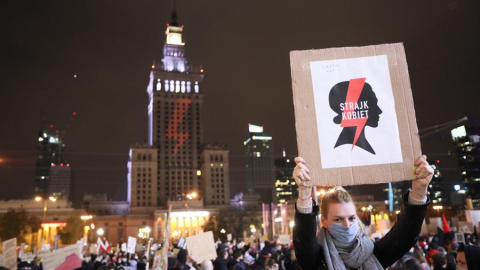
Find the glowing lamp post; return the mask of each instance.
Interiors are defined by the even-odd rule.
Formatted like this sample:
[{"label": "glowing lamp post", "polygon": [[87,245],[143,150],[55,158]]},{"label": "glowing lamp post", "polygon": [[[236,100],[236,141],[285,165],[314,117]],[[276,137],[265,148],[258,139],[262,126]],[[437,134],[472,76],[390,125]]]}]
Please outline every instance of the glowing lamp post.
[{"label": "glowing lamp post", "polygon": [[104,231],[103,228],[99,228],[97,231],[97,235],[101,237],[102,236],[104,235]]}]

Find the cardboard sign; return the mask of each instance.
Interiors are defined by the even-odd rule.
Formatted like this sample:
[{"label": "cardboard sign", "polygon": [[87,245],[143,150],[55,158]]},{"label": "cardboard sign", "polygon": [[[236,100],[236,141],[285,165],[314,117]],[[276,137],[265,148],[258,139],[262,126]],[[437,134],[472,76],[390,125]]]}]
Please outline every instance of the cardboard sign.
[{"label": "cardboard sign", "polygon": [[129,253],[133,254],[135,253],[136,243],[137,239],[134,237],[129,236],[128,238],[127,251]]},{"label": "cardboard sign", "polygon": [[287,245],[290,244],[290,235],[279,235],[278,242],[281,244]]},{"label": "cardboard sign", "polygon": [[82,261],[81,256],[79,252],[80,248],[80,244],[74,244],[54,251],[47,254],[42,254],[42,260],[44,269],[61,270],[69,270],[79,268],[82,266]]},{"label": "cardboard sign", "polygon": [[336,48],[318,50],[294,51],[290,53],[297,136],[299,155],[305,159],[310,170],[313,185],[326,186],[372,184],[414,179],[414,162],[421,154],[420,142],[416,123],[413,100],[404,49],[401,43],[371,46]]},{"label": "cardboard sign", "polygon": [[16,238],[13,238],[2,242],[3,258],[3,266],[9,269],[13,270],[17,269],[17,263],[16,242]]},{"label": "cardboard sign", "polygon": [[455,233],[455,240],[456,242],[465,244],[465,240],[464,233]]},{"label": "cardboard sign", "polygon": [[188,254],[197,262],[200,263],[206,260],[211,260],[216,258],[217,254],[215,248],[215,244],[213,236],[213,233],[211,231],[192,236],[186,238]]},{"label": "cardboard sign", "polygon": [[186,239],[183,237],[181,237],[178,242],[177,247],[184,249],[186,249]]}]

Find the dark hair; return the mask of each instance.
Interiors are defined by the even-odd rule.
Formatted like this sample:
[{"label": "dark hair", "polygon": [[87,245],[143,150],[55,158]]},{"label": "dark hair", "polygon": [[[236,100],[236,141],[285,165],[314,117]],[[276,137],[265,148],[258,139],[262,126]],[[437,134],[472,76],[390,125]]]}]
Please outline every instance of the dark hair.
[{"label": "dark hair", "polygon": [[447,262],[445,254],[439,252],[432,255],[432,260],[435,268],[436,267],[437,267],[445,265]]},{"label": "dark hair", "polygon": [[237,250],[236,252],[235,250],[234,256],[233,254],[234,260],[235,260],[244,255],[242,251],[243,250]]}]

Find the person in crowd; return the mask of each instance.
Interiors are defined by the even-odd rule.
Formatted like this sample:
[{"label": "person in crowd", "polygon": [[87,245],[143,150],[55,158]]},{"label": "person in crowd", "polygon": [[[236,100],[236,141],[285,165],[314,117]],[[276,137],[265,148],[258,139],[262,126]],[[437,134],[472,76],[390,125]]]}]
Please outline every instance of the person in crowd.
[{"label": "person in crowd", "polygon": [[389,270],[423,270],[422,266],[421,266],[413,256],[413,254],[409,253],[407,253],[390,267],[389,266]]},{"label": "person in crowd", "polygon": [[141,256],[143,257],[139,260],[141,261],[138,261],[137,266],[137,270],[148,270],[146,269],[147,263],[147,261],[145,256]]},{"label": "person in crowd", "polygon": [[279,270],[279,266],[277,262],[272,258],[270,258],[269,260],[268,258],[266,265],[264,269],[269,270]]},{"label": "person in crowd", "polygon": [[414,248],[413,255],[414,257],[421,266],[422,268],[422,270],[431,270],[431,269],[426,259],[425,260],[423,249],[419,246],[415,246]]},{"label": "person in crowd", "polygon": [[217,258],[213,261],[214,270],[228,270],[228,255],[229,255],[226,249],[225,248],[221,248],[217,250]]},{"label": "person in crowd", "polygon": [[201,263],[200,268],[202,270],[212,270],[214,269],[213,264],[211,260],[205,260]]},{"label": "person in crowd", "polygon": [[246,268],[246,264],[242,261],[244,261],[244,255],[242,250],[240,249],[234,253],[233,259],[234,263],[232,269],[235,270],[245,270]]},{"label": "person in crowd", "polygon": [[316,238],[317,228],[316,218],[318,215],[319,207],[312,202],[312,186],[310,182],[309,170],[304,159],[300,157],[295,158],[296,165],[293,174],[299,188],[299,193],[296,205],[294,235],[294,243],[297,260],[303,269],[326,269],[330,270],[345,269],[366,269],[371,270],[384,269],[399,259],[417,242],[420,231],[429,203],[427,192],[428,187],[433,175],[433,168],[426,162],[426,156],[421,156],[414,162],[414,172],[416,177],[412,182],[412,189],[404,195],[402,208],[396,223],[389,232],[381,239],[375,242],[364,233],[363,224],[359,221],[353,199],[347,191],[341,187],[337,187],[326,193],[322,198],[320,211],[321,215],[321,226],[318,243]]},{"label": "person in crowd", "polygon": [[434,270],[447,270],[447,262],[446,255],[442,252],[438,252],[432,255],[433,269]]}]

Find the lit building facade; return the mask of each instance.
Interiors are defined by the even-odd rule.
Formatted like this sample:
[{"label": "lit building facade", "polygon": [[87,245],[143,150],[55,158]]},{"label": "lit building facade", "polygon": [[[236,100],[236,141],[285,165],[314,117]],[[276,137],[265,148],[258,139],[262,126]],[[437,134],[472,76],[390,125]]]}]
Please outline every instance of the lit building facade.
[{"label": "lit building facade", "polygon": [[275,190],[274,189],[275,178],[274,163],[273,146],[272,137],[264,132],[263,127],[249,124],[249,136],[244,142],[246,149],[246,154],[247,162],[246,166],[247,172],[247,188],[250,193],[254,192],[263,195],[262,198],[267,202],[273,202]]},{"label": "lit building facade", "polygon": [[132,208],[137,207],[147,207],[156,206],[158,199],[157,200],[158,194],[157,181],[158,149],[150,146],[137,144],[130,149],[128,165],[128,170],[127,199],[130,203]]},{"label": "lit building facade", "polygon": [[290,200],[298,197],[298,189],[294,179],[292,175],[295,165],[294,158],[290,157],[286,157],[285,152],[282,158],[275,159],[274,163],[275,165],[275,174],[276,178],[275,185],[275,189],[277,201],[282,204],[289,202]]},{"label": "lit building facade", "polygon": [[44,198],[48,198],[50,196],[68,200],[70,195],[71,181],[71,169],[70,164],[65,161],[64,154],[65,145],[60,138],[58,131],[54,131],[40,130],[38,137],[38,145],[39,153],[36,166],[34,185],[34,195]]},{"label": "lit building facade", "polygon": [[166,41],[163,51],[163,58],[161,63],[152,65],[149,84],[147,90],[149,97],[148,113],[149,139],[149,145],[158,149],[157,158],[156,200],[155,205],[165,206],[168,200],[200,189],[200,176],[196,174],[200,167],[200,147],[203,141],[203,123],[202,119],[203,89],[202,85],[203,77],[203,70],[188,65],[185,55],[185,44],[183,40],[183,26],[178,26],[176,13],[174,9],[171,21],[167,26],[166,32]]},{"label": "lit building facade", "polygon": [[205,145],[201,153],[201,162],[202,166],[200,174],[201,174],[203,199],[206,206],[217,205],[229,205],[230,201],[229,174],[229,156],[228,158],[229,151],[225,145]]},{"label": "lit building facade", "polygon": [[460,176],[466,189],[466,197],[472,199],[473,206],[476,208],[480,207],[480,141],[479,130],[471,127],[461,126],[451,130],[452,139],[456,146],[460,170]]}]

